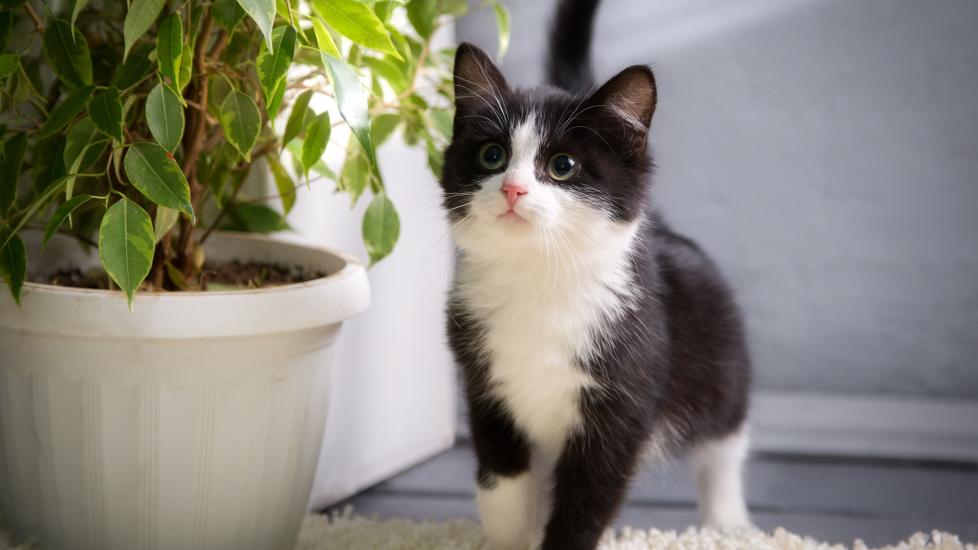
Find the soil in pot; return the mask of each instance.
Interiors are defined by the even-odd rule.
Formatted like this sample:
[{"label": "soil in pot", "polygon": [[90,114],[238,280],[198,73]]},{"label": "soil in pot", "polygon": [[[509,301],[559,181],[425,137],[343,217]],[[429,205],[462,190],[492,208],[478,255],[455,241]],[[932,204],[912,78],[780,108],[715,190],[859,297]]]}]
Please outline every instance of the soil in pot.
[{"label": "soil in pot", "polygon": [[[310,281],[327,276],[327,273],[297,265],[289,266],[271,263],[235,260],[230,262],[206,263],[202,271],[200,280],[188,285],[188,290],[205,290],[218,291],[266,288]],[[100,268],[84,270],[77,268],[69,268],[41,274],[31,278],[32,282],[68,287],[92,289],[109,289],[109,280],[105,272]],[[149,287],[143,290],[154,290]]]}]

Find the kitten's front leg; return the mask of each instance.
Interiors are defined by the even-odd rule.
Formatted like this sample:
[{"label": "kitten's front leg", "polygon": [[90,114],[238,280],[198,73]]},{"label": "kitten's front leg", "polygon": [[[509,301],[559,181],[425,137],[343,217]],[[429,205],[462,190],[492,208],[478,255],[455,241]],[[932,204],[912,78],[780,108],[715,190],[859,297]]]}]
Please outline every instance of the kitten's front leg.
[{"label": "kitten's front leg", "polygon": [[534,547],[538,534],[538,491],[532,475],[530,446],[501,403],[493,399],[481,399],[477,402],[469,402],[473,441],[478,461],[478,479],[477,500],[483,528],[493,550],[528,550]]},{"label": "kitten's front leg", "polygon": [[600,434],[594,430],[574,435],[568,442],[555,468],[554,477],[555,482],[551,515],[546,527],[542,550],[594,550],[625,497],[628,484],[635,468],[641,445],[640,438],[630,438],[621,434]]}]

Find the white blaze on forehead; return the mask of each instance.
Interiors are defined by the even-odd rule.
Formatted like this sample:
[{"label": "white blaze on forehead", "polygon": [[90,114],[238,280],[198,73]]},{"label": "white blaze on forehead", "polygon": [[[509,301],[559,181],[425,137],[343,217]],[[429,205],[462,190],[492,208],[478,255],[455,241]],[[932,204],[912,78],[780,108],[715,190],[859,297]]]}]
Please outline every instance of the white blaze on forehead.
[{"label": "white blaze on forehead", "polygon": [[535,162],[541,143],[539,130],[536,125],[536,116],[532,112],[526,119],[514,128],[511,135],[511,159],[505,174],[504,181],[510,181],[528,187],[536,183],[536,173]]}]

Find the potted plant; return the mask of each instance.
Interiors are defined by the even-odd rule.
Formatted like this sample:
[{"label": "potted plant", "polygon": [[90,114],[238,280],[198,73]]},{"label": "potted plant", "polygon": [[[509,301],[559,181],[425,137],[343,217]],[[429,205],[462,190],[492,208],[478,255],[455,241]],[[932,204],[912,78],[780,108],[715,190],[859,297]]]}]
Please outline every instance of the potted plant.
[{"label": "potted plant", "polygon": [[[130,1],[79,0],[52,6],[20,0],[0,0],[0,275],[9,291],[0,293],[0,515],[20,536],[36,538],[43,548],[289,548],[305,509],[325,420],[330,359],[341,322],[366,308],[370,296],[362,266],[344,253],[275,241],[255,234],[284,230],[299,187],[331,181],[354,201],[370,199],[360,227],[372,264],[389,255],[399,236],[399,222],[376,159],[376,149],[395,130],[427,152],[431,169],[440,171],[440,150],[450,135],[450,48],[432,48],[431,37],[442,20],[466,12],[465,0],[313,0]],[[249,174],[271,174],[276,196],[248,190]],[[342,166],[330,166],[321,159],[329,146],[343,149]],[[492,4],[505,32],[505,10]]]}]

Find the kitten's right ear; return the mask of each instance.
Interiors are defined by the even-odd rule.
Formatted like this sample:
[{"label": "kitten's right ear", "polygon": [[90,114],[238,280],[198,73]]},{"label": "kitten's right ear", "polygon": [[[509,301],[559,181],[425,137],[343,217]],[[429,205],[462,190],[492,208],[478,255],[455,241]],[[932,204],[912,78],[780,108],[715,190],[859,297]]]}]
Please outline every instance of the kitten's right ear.
[{"label": "kitten's right ear", "polygon": [[454,71],[454,87],[456,110],[469,112],[487,107],[496,108],[498,97],[510,93],[510,89],[503,75],[484,51],[469,43],[463,43],[458,46],[455,58]]}]

